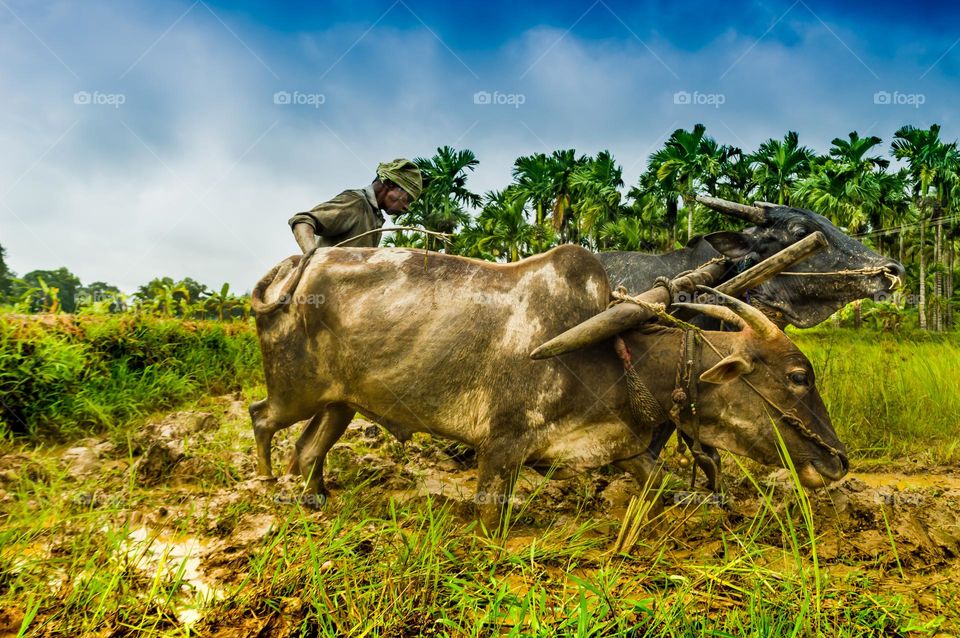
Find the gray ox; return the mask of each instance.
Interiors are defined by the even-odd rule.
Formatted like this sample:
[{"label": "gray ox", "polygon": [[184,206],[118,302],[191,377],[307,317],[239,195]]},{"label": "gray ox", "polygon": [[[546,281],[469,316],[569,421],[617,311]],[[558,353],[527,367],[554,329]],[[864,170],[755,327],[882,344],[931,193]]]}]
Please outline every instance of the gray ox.
[{"label": "gray ox", "polygon": [[[310,419],[297,444],[297,463],[306,482],[306,495],[324,495],[323,460],[357,411],[386,428],[402,442],[416,432],[429,432],[476,448],[478,459],[477,503],[482,521],[490,531],[498,525],[518,468],[525,463],[541,469],[557,466],[560,477],[611,463],[626,470],[643,485],[652,477],[645,453],[652,432],[635,421],[623,366],[609,340],[550,360],[534,361],[528,355],[537,345],[605,309],[610,292],[607,275],[593,254],[569,244],[517,263],[498,264],[415,250],[330,248],[316,252],[302,269],[299,256],[286,259],[257,284],[252,295],[269,396],[250,405],[261,477],[272,477],[270,450],[274,433],[304,419]],[[718,306],[694,307],[740,327],[740,332],[704,332],[720,355],[705,347],[694,378],[699,392],[700,440],[767,464],[781,464],[772,427],[776,424],[805,485],[820,486],[843,477],[848,463],[814,383],[810,363],[776,326],[749,305],[726,298],[734,310]],[[635,352],[636,370],[662,410],[669,410],[684,331],[663,327],[625,333],[618,345],[626,358]]]}]

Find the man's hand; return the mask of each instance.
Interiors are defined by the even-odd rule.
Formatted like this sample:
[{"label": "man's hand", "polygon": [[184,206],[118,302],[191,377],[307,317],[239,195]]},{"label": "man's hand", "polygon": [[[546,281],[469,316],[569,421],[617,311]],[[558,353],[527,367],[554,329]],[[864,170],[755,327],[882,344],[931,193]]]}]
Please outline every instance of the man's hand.
[{"label": "man's hand", "polygon": [[307,223],[298,223],[293,225],[293,232],[296,240],[303,253],[305,254],[316,246],[317,242],[313,227]]}]

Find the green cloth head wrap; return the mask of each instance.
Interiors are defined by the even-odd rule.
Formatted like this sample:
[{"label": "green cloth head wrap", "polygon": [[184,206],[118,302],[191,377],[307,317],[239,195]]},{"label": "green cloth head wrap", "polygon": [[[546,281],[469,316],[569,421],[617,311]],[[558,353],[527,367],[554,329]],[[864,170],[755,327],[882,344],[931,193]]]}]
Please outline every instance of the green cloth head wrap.
[{"label": "green cloth head wrap", "polygon": [[422,191],[422,179],[421,172],[413,162],[407,159],[399,158],[392,161],[379,164],[376,171],[378,177],[382,180],[388,180],[396,184],[409,194],[412,201],[417,199]]}]

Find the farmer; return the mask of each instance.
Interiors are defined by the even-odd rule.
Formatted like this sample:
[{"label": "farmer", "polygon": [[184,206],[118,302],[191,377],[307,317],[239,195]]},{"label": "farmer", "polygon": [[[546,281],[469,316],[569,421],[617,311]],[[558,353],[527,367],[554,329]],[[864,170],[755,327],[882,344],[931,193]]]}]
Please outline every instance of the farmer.
[{"label": "farmer", "polygon": [[[382,227],[384,223],[383,212],[393,216],[403,213],[422,191],[422,179],[420,171],[412,161],[402,158],[379,164],[374,181],[367,188],[344,191],[333,199],[318,205],[308,212],[297,213],[289,220],[295,239],[304,254],[316,246],[330,247],[362,234]],[[371,233],[345,245],[353,247],[378,247],[381,233]]]}]

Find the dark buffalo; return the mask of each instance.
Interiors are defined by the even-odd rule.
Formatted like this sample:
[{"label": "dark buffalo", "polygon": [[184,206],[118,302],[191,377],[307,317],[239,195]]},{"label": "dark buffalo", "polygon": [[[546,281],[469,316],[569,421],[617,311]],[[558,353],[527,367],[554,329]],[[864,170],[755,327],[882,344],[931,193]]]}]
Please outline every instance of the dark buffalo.
[{"label": "dark buffalo", "polygon": [[759,308],[780,326],[810,327],[816,325],[850,302],[887,293],[903,281],[904,269],[902,265],[878,254],[846,235],[824,217],[808,210],[762,203],[749,206],[701,196],[698,201],[716,210],[756,224],[740,232],[720,232],[693,238],[685,248],[661,255],[652,255],[635,252],[608,252],[597,254],[614,286],[623,285],[634,294],[648,290],[659,276],[670,277],[703,264],[713,258],[725,256],[735,261],[725,278],[731,277],[744,266],[763,260],[815,231],[821,231],[829,243],[825,249],[796,265],[789,273],[776,276],[748,293],[748,302]]},{"label": "dark buffalo", "polygon": [[[304,419],[310,419],[296,446],[297,461],[309,494],[324,494],[323,461],[357,411],[380,424],[402,441],[421,431],[458,441],[477,449],[479,469],[476,501],[487,529],[497,525],[519,467],[524,463],[542,469],[558,466],[557,477],[612,463],[627,470],[643,484],[652,476],[645,452],[651,440],[651,427],[635,418],[622,362],[609,341],[542,362],[529,359],[530,351],[545,340],[605,310],[610,294],[608,279],[599,261],[584,249],[567,245],[517,263],[499,264],[407,249],[331,248],[317,251],[303,267],[299,256],[285,260],[255,286],[252,298],[269,396],[250,405],[260,475],[272,477],[270,450],[273,433]],[[819,486],[842,477],[848,462],[815,386],[809,362],[781,331],[753,307],[727,298],[737,313],[720,306],[696,306],[741,328],[738,332],[703,332],[717,352],[704,347],[693,381],[699,392],[700,440],[771,465],[782,463],[772,429],[776,424],[805,485]],[[624,361],[636,353],[636,371],[661,411],[670,410],[684,331],[654,327],[625,333],[617,343]],[[769,404],[752,394],[751,386],[766,396]]]}]

